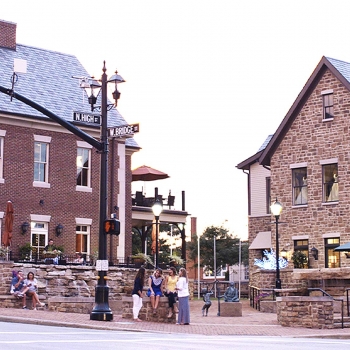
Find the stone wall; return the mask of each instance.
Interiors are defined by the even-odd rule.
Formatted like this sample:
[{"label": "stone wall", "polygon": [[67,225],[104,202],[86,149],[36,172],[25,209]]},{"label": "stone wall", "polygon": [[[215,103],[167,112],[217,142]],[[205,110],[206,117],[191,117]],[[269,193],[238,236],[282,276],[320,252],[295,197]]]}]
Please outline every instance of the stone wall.
[{"label": "stone wall", "polygon": [[276,297],[277,307],[277,320],[280,325],[288,327],[299,327],[310,328],[329,329],[334,327],[333,312],[333,300],[329,297],[304,297],[291,296],[287,297]]},{"label": "stone wall", "polygon": [[[0,286],[0,295],[7,296],[10,298],[0,298],[0,307],[13,307],[22,305],[11,300],[12,296],[9,294],[12,277],[12,271],[22,269],[25,275],[30,271],[34,272],[35,277],[38,281],[38,292],[40,299],[46,303],[50,310],[67,312],[68,311],[88,313],[93,306],[95,295],[95,287],[97,283],[97,274],[95,267],[87,266],[59,265],[53,265],[17,264],[10,262],[0,263],[0,277],[3,282]],[[137,269],[110,267],[108,272],[109,300],[109,305],[114,313],[122,313],[122,297],[131,294]],[[147,278],[153,271],[147,271]],[[147,279],[144,284],[147,285]]]}]

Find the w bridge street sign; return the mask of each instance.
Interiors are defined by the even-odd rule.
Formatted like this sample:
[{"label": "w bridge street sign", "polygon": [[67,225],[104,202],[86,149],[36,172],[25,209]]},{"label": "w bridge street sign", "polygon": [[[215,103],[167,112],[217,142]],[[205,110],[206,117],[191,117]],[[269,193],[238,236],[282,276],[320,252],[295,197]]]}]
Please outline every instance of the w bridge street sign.
[{"label": "w bridge street sign", "polygon": [[89,123],[96,124],[101,124],[100,121],[101,120],[100,115],[86,113],[78,112],[73,112],[73,120],[79,122]]},{"label": "w bridge street sign", "polygon": [[109,137],[132,137],[134,133],[139,132],[139,124],[133,124],[129,125],[126,125],[112,128],[108,129],[109,135]]}]

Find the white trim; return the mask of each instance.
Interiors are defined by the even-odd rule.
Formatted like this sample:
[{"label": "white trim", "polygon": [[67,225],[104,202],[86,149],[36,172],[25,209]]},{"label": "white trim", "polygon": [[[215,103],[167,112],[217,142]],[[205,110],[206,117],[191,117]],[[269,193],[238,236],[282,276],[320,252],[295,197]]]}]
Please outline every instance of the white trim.
[{"label": "white trim", "polygon": [[37,135],[34,134],[33,137],[34,135],[34,141],[46,143],[51,143],[51,141],[52,137],[47,136]]},{"label": "white trim", "polygon": [[321,165],[333,164],[338,163],[338,158],[329,158],[331,159],[320,160],[319,163]]},{"label": "white trim", "polygon": [[76,189],[76,191],[85,192],[90,192],[90,193],[92,192],[92,188],[91,187],[83,186],[78,186],[77,184]]},{"label": "white trim", "polygon": [[333,89],[329,89],[321,91],[321,95],[332,94],[333,93]]},{"label": "white trim", "polygon": [[77,225],[92,225],[92,219],[86,218],[75,218],[75,221]]},{"label": "white trim", "polygon": [[0,218],[1,220],[4,216],[4,212],[0,212]]},{"label": "white trim", "polygon": [[91,149],[94,147],[88,143],[84,141],[77,140],[77,147],[82,148],[86,148]]},{"label": "white trim", "polygon": [[6,135],[6,130],[0,130],[0,137],[5,137]]},{"label": "white trim", "polygon": [[51,215],[44,215],[30,214],[31,220],[31,221],[42,222],[50,222],[51,218]]},{"label": "white trim", "polygon": [[51,187],[50,183],[38,181],[33,181],[33,187],[49,188]]},{"label": "white trim", "polygon": [[302,235],[298,236],[292,236],[292,240],[294,241],[295,240],[307,240],[309,239],[309,235]]},{"label": "white trim", "polygon": [[340,238],[340,233],[326,233],[322,235],[322,238]]},{"label": "white trim", "polygon": [[290,169],[300,168],[304,168],[307,167],[307,162],[302,162],[304,163],[298,163],[290,164]]}]

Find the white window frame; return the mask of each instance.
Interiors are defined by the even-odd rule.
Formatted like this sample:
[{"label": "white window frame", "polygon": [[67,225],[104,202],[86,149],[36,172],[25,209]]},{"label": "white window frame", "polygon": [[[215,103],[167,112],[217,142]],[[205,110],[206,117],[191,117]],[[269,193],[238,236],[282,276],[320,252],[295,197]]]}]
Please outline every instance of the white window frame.
[{"label": "white window frame", "polygon": [[3,178],[4,160],[3,162],[4,156],[4,141],[6,133],[6,130],[0,130],[0,184],[5,182],[4,178]]},{"label": "white window frame", "polygon": [[87,186],[77,185],[76,183],[76,191],[88,192],[92,192],[91,183],[91,153],[92,145],[88,144],[87,142],[81,141],[77,141],[77,147],[76,166],[76,170],[78,167],[78,150],[79,148],[88,150],[88,162],[89,164],[87,170]]},{"label": "white window frame", "polygon": [[[38,135],[34,135],[34,145],[35,147],[35,143],[45,144],[46,148],[46,158],[44,163],[44,167],[45,175],[44,181],[39,181],[34,179],[33,183],[33,187],[37,187],[50,188],[49,177],[49,153],[50,149],[51,137],[47,136]],[[36,162],[34,158],[34,162],[33,167]],[[34,168],[33,170],[33,177],[34,175]]]},{"label": "white window frame", "polygon": [[[91,233],[91,229],[92,219],[88,218],[77,218],[75,220],[76,222],[76,226],[84,226],[88,229],[85,231],[77,231],[76,229],[76,237],[79,233],[79,235],[86,235],[87,237],[87,250],[86,252],[82,251],[79,251],[83,254],[86,254],[86,261],[90,261],[89,257],[91,253],[90,247]],[[75,252],[78,253],[80,252]]]}]

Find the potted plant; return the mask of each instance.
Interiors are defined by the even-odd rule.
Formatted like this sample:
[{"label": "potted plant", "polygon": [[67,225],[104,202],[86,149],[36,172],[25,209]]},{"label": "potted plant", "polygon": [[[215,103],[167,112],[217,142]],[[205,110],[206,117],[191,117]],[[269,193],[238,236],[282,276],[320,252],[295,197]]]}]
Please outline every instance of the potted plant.
[{"label": "potted plant", "polygon": [[139,253],[132,255],[131,258],[132,258],[135,265],[135,266],[139,266],[141,267],[143,265],[152,265],[150,266],[154,267],[154,264],[150,256],[144,253],[139,252]]},{"label": "potted plant", "polygon": [[30,260],[32,251],[32,247],[30,243],[27,243],[19,247],[19,259],[22,260]]},{"label": "potted plant", "polygon": [[303,268],[307,267],[308,260],[307,255],[300,251],[294,251],[292,256],[292,260],[294,265],[294,268]]}]

